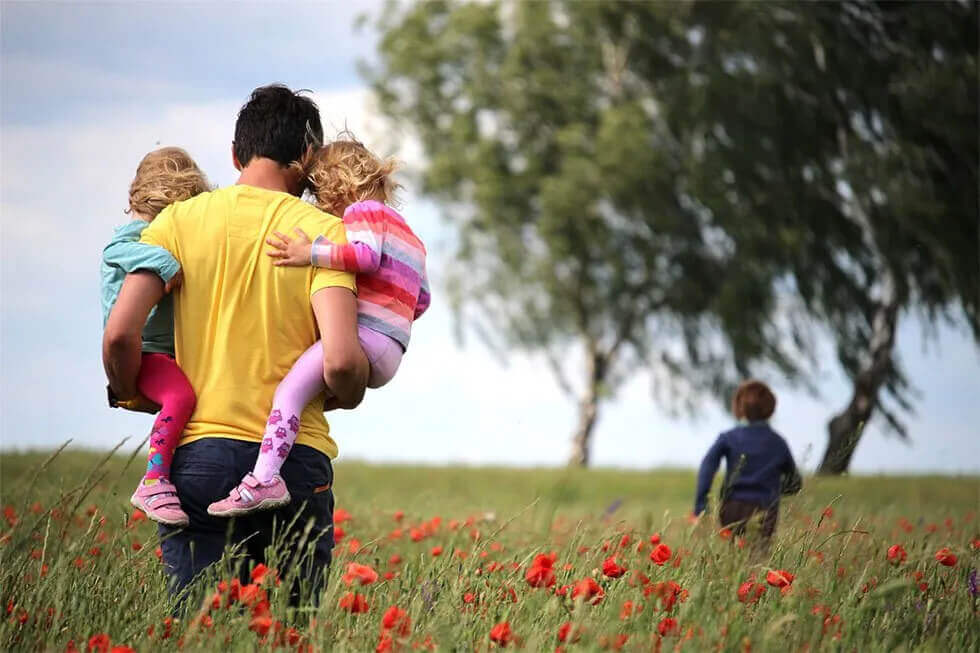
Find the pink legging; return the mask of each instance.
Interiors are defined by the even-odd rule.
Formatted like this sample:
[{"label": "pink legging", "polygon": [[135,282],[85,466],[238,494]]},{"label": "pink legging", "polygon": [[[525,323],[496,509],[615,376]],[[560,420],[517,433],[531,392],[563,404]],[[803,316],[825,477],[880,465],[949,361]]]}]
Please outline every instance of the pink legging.
[{"label": "pink legging", "polygon": [[[261,482],[268,482],[280,469],[294,443],[299,431],[302,411],[313,398],[325,391],[330,396],[323,379],[323,357],[321,340],[317,342],[303,353],[277,387],[259,454],[252,474]],[[386,335],[365,327],[359,327],[358,334],[361,345],[370,364],[369,388],[377,388],[389,382],[397,370],[404,351],[398,342]]]},{"label": "pink legging", "polygon": [[173,455],[185,427],[196,405],[196,396],[190,383],[174,359],[164,354],[154,353],[143,353],[141,360],[141,366],[137,381],[137,388],[142,395],[161,406],[160,411],[153,425],[150,437],[146,479],[169,478]]}]

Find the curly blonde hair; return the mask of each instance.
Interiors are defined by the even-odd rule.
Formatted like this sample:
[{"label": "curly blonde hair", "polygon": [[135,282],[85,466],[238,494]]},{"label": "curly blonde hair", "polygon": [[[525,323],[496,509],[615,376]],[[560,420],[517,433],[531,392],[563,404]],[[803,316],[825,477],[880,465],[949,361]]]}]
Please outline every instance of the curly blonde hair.
[{"label": "curly blonde hair", "polygon": [[358,201],[375,200],[393,206],[396,202],[395,194],[400,185],[391,177],[400,165],[394,158],[380,158],[371,152],[349,132],[343,132],[333,141],[316,150],[312,150],[298,163],[309,182],[318,207],[336,215],[341,215],[346,207]]},{"label": "curly blonde hair", "polygon": [[151,221],[165,208],[175,202],[188,199],[211,189],[205,175],[186,151],[177,147],[164,147],[149,153],[141,160],[129,190],[129,209],[125,212],[134,214]]}]

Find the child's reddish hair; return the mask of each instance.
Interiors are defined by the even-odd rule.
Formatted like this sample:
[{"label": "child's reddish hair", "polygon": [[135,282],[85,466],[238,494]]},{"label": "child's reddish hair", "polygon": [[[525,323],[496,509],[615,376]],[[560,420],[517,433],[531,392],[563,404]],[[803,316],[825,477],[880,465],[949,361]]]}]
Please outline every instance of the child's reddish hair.
[{"label": "child's reddish hair", "polygon": [[732,411],[737,419],[745,419],[749,421],[758,421],[768,419],[774,413],[777,401],[775,395],[765,383],[752,379],[744,382],[736,389],[732,399]]}]

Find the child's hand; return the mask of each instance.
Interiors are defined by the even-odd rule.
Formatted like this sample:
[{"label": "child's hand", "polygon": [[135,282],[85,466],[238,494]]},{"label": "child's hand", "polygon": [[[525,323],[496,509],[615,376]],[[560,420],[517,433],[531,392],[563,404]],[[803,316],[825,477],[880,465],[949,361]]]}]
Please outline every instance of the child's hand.
[{"label": "child's hand", "polygon": [[275,249],[266,251],[268,256],[277,259],[273,264],[277,266],[308,266],[311,262],[312,243],[306,234],[299,228],[295,228],[296,239],[292,240],[280,232],[273,232],[274,236],[280,240],[276,242],[270,236],[266,242]]},{"label": "child's hand", "polygon": [[183,280],[183,273],[181,268],[165,285],[164,290],[165,294],[169,294],[174,291],[178,290],[182,286]]}]

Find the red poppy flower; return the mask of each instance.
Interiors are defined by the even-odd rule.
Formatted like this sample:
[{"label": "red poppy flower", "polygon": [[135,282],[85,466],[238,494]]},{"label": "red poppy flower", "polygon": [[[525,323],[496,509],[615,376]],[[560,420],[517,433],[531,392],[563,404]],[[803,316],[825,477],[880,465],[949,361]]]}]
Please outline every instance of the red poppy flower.
[{"label": "red poppy flower", "polygon": [[353,614],[364,613],[369,610],[369,605],[365,597],[362,595],[354,593],[348,593],[341,597],[338,603],[339,607],[352,613]]},{"label": "red poppy flower", "polygon": [[132,528],[137,524],[147,519],[146,515],[142,511],[138,509],[134,509],[132,512],[127,524],[127,528]]},{"label": "red poppy flower", "polygon": [[957,562],[957,556],[953,554],[949,548],[943,547],[935,553],[935,558],[942,566],[953,567]]},{"label": "red poppy flower", "polygon": [[556,580],[553,566],[557,555],[553,553],[551,554],[540,554],[535,557],[525,576],[526,580],[532,587],[539,588],[552,586]]},{"label": "red poppy flower", "polygon": [[669,612],[678,600],[682,602],[686,601],[688,594],[687,590],[683,589],[680,585],[673,581],[668,581],[649,585],[644,588],[644,596],[654,595],[661,598],[663,609]]},{"label": "red poppy flower", "polygon": [[406,611],[401,609],[392,604],[384,614],[382,618],[382,628],[387,631],[392,631],[397,635],[401,637],[406,637],[409,635],[411,622]]},{"label": "red poppy flower", "polygon": [[333,531],[334,540],[335,544],[339,544],[343,540],[346,535],[346,531],[342,527],[338,526],[334,526]]},{"label": "red poppy flower", "polygon": [[719,537],[724,540],[730,540],[734,532],[729,528],[722,528],[719,532]]},{"label": "red poppy flower", "polygon": [[437,557],[440,556],[443,551],[443,547],[439,545],[432,547],[433,548],[429,551],[433,557]]},{"label": "red poppy flower", "polygon": [[109,636],[103,632],[90,637],[88,642],[87,651],[90,653],[107,653],[111,644]]},{"label": "red poppy flower", "polygon": [[110,649],[109,653],[135,653],[135,649],[131,647],[123,645],[117,645]]},{"label": "red poppy flower", "polygon": [[584,629],[580,626],[576,626],[569,622],[565,622],[559,628],[557,637],[559,641],[569,643],[574,643],[579,641],[582,635]]},{"label": "red poppy flower", "polygon": [[627,569],[617,564],[615,555],[607,558],[602,565],[602,570],[604,575],[610,578],[618,578],[622,576],[626,573]]},{"label": "red poppy flower", "polygon": [[256,584],[260,586],[271,572],[273,578],[276,574],[274,570],[270,570],[263,562],[255,566],[250,574],[251,580]]},{"label": "red poppy flower", "polygon": [[661,539],[661,537],[659,533],[654,533],[654,534],[650,536],[649,540],[651,545],[656,545],[660,543]]},{"label": "red poppy flower", "polygon": [[767,574],[766,579],[768,584],[773,587],[782,588],[790,586],[794,580],[796,576],[785,570],[770,570]]},{"label": "red poppy flower", "polygon": [[393,517],[396,522],[400,522],[404,517],[404,512],[400,510],[397,510],[393,515]]},{"label": "red poppy flower", "polygon": [[895,544],[887,549],[887,558],[890,563],[897,566],[906,561],[907,554],[903,547],[899,544]]},{"label": "red poppy flower", "polygon": [[342,581],[347,585],[352,585],[356,580],[361,586],[372,584],[378,580],[378,574],[374,569],[367,565],[361,564],[354,562],[348,564],[345,574],[342,577]]},{"label": "red poppy flower", "polygon": [[375,649],[375,653],[385,653],[394,650],[394,640],[388,632],[383,630],[380,634],[379,642]]},{"label": "red poppy flower", "polygon": [[679,626],[677,621],[672,618],[664,618],[658,625],[658,631],[661,636],[676,635],[679,631]]},{"label": "red poppy flower", "polygon": [[756,603],[766,590],[766,586],[761,584],[754,583],[751,581],[747,581],[740,585],[737,592],[738,600],[743,603]]},{"label": "red poppy flower", "polygon": [[663,566],[664,563],[669,560],[672,554],[671,549],[665,544],[657,544],[650,554],[650,560],[659,566]]},{"label": "red poppy flower", "polygon": [[500,622],[491,629],[489,635],[491,641],[502,647],[506,647],[513,639],[513,634],[509,622]]},{"label": "red poppy flower", "polygon": [[271,617],[267,615],[259,615],[251,618],[249,625],[249,629],[260,636],[265,636],[273,625],[273,621]]},{"label": "red poppy flower", "polygon": [[620,613],[620,619],[625,620],[632,616],[635,607],[632,601],[626,600],[622,605]]},{"label": "red poppy flower", "polygon": [[266,600],[266,592],[258,585],[254,583],[251,583],[241,587],[239,594],[239,599],[241,603],[247,606],[252,607]]},{"label": "red poppy flower", "polygon": [[350,513],[342,508],[335,508],[333,516],[333,521],[335,525],[342,523],[351,519]]},{"label": "red poppy flower", "polygon": [[601,586],[591,577],[586,577],[575,584],[572,590],[572,600],[582,597],[593,605],[597,605],[604,598],[605,594]]}]

